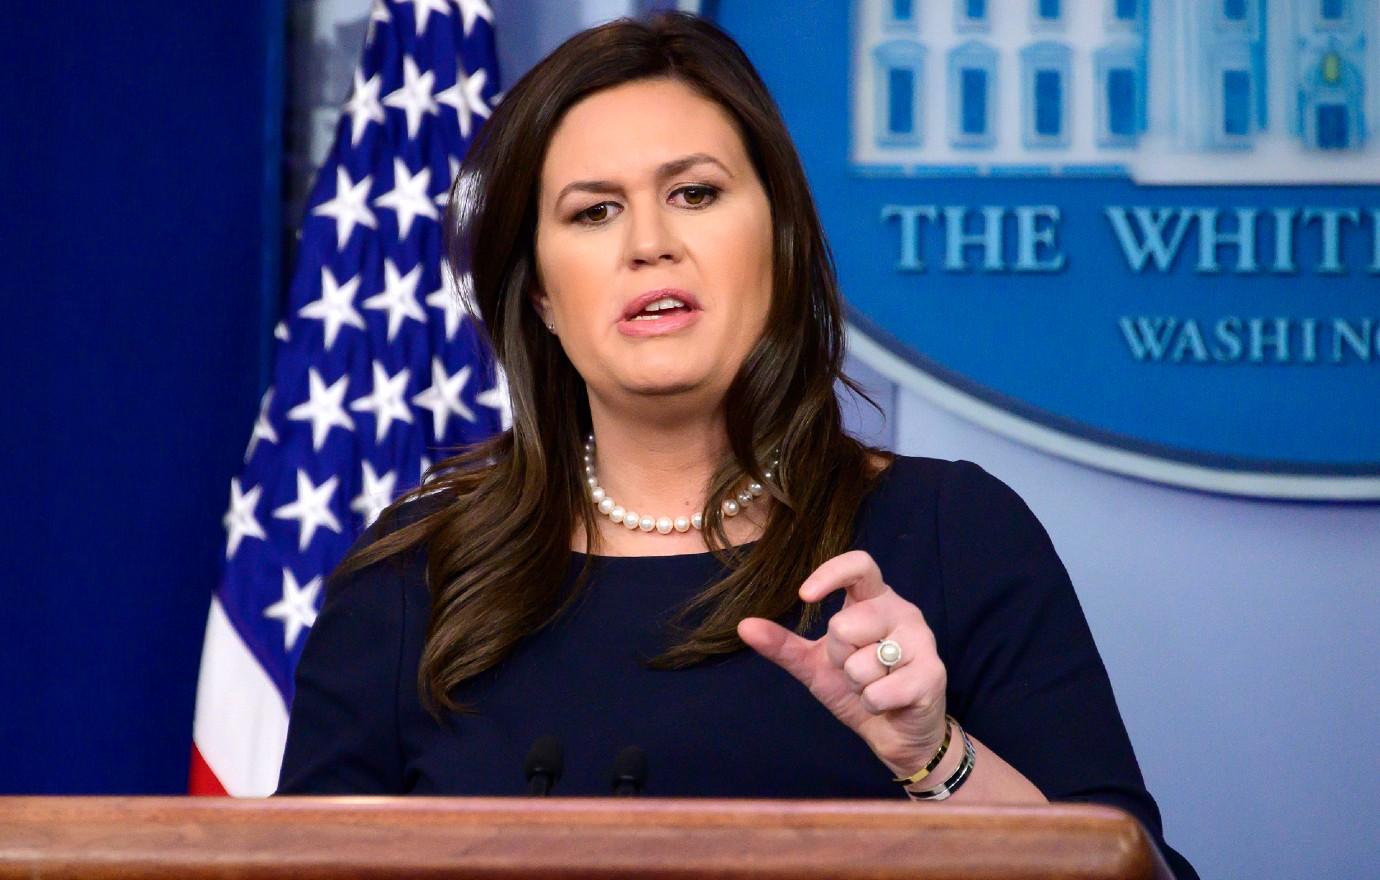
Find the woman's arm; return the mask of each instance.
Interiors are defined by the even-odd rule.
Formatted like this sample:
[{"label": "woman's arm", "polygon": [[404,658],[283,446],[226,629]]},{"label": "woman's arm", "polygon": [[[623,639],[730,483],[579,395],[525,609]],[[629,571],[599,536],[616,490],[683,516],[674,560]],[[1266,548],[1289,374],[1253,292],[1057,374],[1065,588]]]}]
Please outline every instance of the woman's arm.
[{"label": "woman's arm", "polygon": [[[852,551],[826,561],[799,587],[802,601],[818,602],[837,590],[845,591],[844,606],[830,617],[825,635],[809,640],[763,618],[748,618],[740,623],[739,633],[746,643],[793,675],[840,721],[860,736],[895,777],[908,777],[942,757],[927,776],[907,788],[920,794],[948,780],[963,764],[968,767],[951,796],[978,803],[1043,803],[1047,800],[1037,787],[989,749],[969,736],[976,757],[969,763],[964,735],[946,723],[947,670],[938,655],[935,635],[921,610],[887,585],[875,560],[864,551]],[[901,649],[899,655],[886,667],[878,646],[886,639]]]},{"label": "woman's arm", "polygon": [[[952,802],[989,801],[988,793],[1012,794],[1028,783],[1051,801],[1090,801],[1120,807],[1139,819],[1159,845],[1178,878],[1197,878],[1192,866],[1164,843],[1159,809],[1146,788],[1102,661],[1071,582],[1044,528],[1017,493],[973,463],[959,461],[951,468],[941,488],[936,517],[945,606],[949,711],[962,722],[980,751],[972,778],[954,797]],[[995,774],[983,775],[984,758]]]},{"label": "woman's arm", "polygon": [[397,794],[403,792],[402,763],[397,717],[401,646],[405,623],[404,578],[411,568],[398,559],[388,559],[328,584],[324,604],[309,634],[296,671],[288,734],[277,794]]}]

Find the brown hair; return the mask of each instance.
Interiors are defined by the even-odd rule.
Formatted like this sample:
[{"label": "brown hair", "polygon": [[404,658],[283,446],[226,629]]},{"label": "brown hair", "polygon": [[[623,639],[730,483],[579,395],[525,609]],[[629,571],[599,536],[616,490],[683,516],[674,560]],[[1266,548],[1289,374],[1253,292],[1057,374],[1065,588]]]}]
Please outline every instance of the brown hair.
[{"label": "brown hair", "polygon": [[[573,529],[581,523],[590,553],[598,548],[598,530],[584,480],[582,444],[591,422],[584,383],[529,301],[536,277],[534,246],[540,173],[552,134],[568,109],[594,92],[631,81],[666,77],[683,83],[722,106],[733,117],[770,204],[774,229],[772,295],[766,330],[742,365],[723,400],[730,454],[715,470],[703,512],[705,540],[730,573],[695,597],[672,623],[685,637],[649,663],[653,668],[680,668],[743,648],[735,627],[746,616],[781,618],[799,608],[798,586],[819,563],[849,548],[854,515],[875,477],[867,448],[844,432],[835,381],[862,393],[842,372],[844,332],[834,267],[798,156],[769,92],[741,48],[713,24],[684,13],[663,13],[643,21],[622,19],[579,33],[557,48],[514,85],[481,129],[453,186],[446,221],[448,258],[456,276],[467,266],[475,300],[495,356],[506,372],[513,404],[513,428],[436,465],[432,481],[406,494],[381,517],[380,538],[352,553],[335,572],[337,577],[414,547],[425,548],[432,614],[418,672],[419,689],[430,710],[471,711],[452,697],[454,687],[496,665],[520,639],[552,622],[580,594],[594,556],[567,591]],[[730,547],[719,507],[747,473],[774,497],[762,536],[749,548]],[[405,503],[426,494],[430,514],[393,529]],[[763,477],[763,464],[779,448],[779,466],[771,481]],[[818,608],[802,608],[800,630],[813,623]],[[694,613],[701,619],[692,629],[681,627]]]}]

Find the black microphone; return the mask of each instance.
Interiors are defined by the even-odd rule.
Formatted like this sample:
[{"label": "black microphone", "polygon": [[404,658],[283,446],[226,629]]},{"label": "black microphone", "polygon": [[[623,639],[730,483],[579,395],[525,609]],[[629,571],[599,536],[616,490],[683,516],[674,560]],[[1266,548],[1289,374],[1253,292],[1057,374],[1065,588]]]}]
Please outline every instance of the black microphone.
[{"label": "black microphone", "polygon": [[528,793],[532,795],[545,796],[550,794],[551,790],[560,778],[563,767],[563,750],[558,740],[553,736],[546,735],[539,738],[535,741],[528,754],[524,766],[524,771],[528,784]]},{"label": "black microphone", "polygon": [[614,760],[612,771],[612,793],[617,796],[628,796],[640,794],[645,784],[647,776],[647,759],[645,750],[635,745],[630,745],[621,750]]}]

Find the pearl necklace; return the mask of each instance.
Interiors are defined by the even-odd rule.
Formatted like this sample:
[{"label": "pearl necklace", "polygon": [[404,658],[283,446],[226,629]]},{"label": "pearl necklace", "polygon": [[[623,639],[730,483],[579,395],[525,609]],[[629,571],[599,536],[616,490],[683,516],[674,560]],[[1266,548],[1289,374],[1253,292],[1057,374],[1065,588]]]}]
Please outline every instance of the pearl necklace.
[{"label": "pearl necklace", "polygon": [[[586,438],[583,460],[586,482],[591,500],[601,514],[608,516],[616,524],[621,524],[631,531],[656,532],[663,535],[669,534],[673,531],[684,533],[693,528],[698,530],[703,528],[703,515],[699,511],[688,517],[656,517],[641,515],[616,503],[598,483],[594,462],[595,437],[591,434]],[[747,487],[722,503],[723,514],[729,517],[736,516],[743,508],[765,492],[764,485],[753,481],[748,483]],[[778,466],[780,460],[774,457],[769,466],[762,474],[768,480],[773,479],[773,469]]]}]

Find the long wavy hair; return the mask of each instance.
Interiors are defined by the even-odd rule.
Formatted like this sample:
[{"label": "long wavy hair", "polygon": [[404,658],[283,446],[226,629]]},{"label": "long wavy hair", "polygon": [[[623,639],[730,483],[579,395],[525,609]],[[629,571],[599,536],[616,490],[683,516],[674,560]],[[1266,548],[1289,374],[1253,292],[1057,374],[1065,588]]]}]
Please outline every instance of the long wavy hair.
[{"label": "long wavy hair", "polygon": [[[422,702],[434,714],[474,711],[455,698],[455,687],[494,666],[523,638],[551,623],[578,597],[597,558],[599,534],[583,471],[583,438],[592,427],[585,384],[533,307],[538,184],[548,143],[567,110],[594,92],[632,81],[671,78],[722,106],[734,120],[771,206],[773,241],[772,293],[766,329],[733,379],[723,402],[729,450],[706,488],[703,535],[728,574],[693,598],[670,624],[668,649],[647,664],[662,669],[682,668],[744,648],[735,625],[749,615],[781,620],[799,610],[797,629],[803,632],[817,619],[818,607],[801,607],[797,587],[818,564],[850,547],[855,514],[877,475],[877,453],[845,433],[834,384],[863,392],[843,374],[844,328],[834,266],[798,156],[774,101],[742,49],[716,26],[689,14],[663,13],[644,20],[622,19],[574,35],[516,83],[480,130],[452,189],[446,218],[447,258],[456,278],[464,268],[493,353],[506,374],[512,400],[513,428],[435,465],[429,481],[403,496],[381,516],[377,539],[351,552],[333,579],[414,548],[424,548],[431,603],[429,627],[417,675]],[[764,485],[772,500],[760,539],[743,547],[730,546],[720,508],[747,476]],[[586,538],[585,567],[570,585],[571,537],[578,522]],[[421,518],[401,516],[409,503],[424,496]],[[771,480],[763,474],[772,449],[780,456]]]}]

